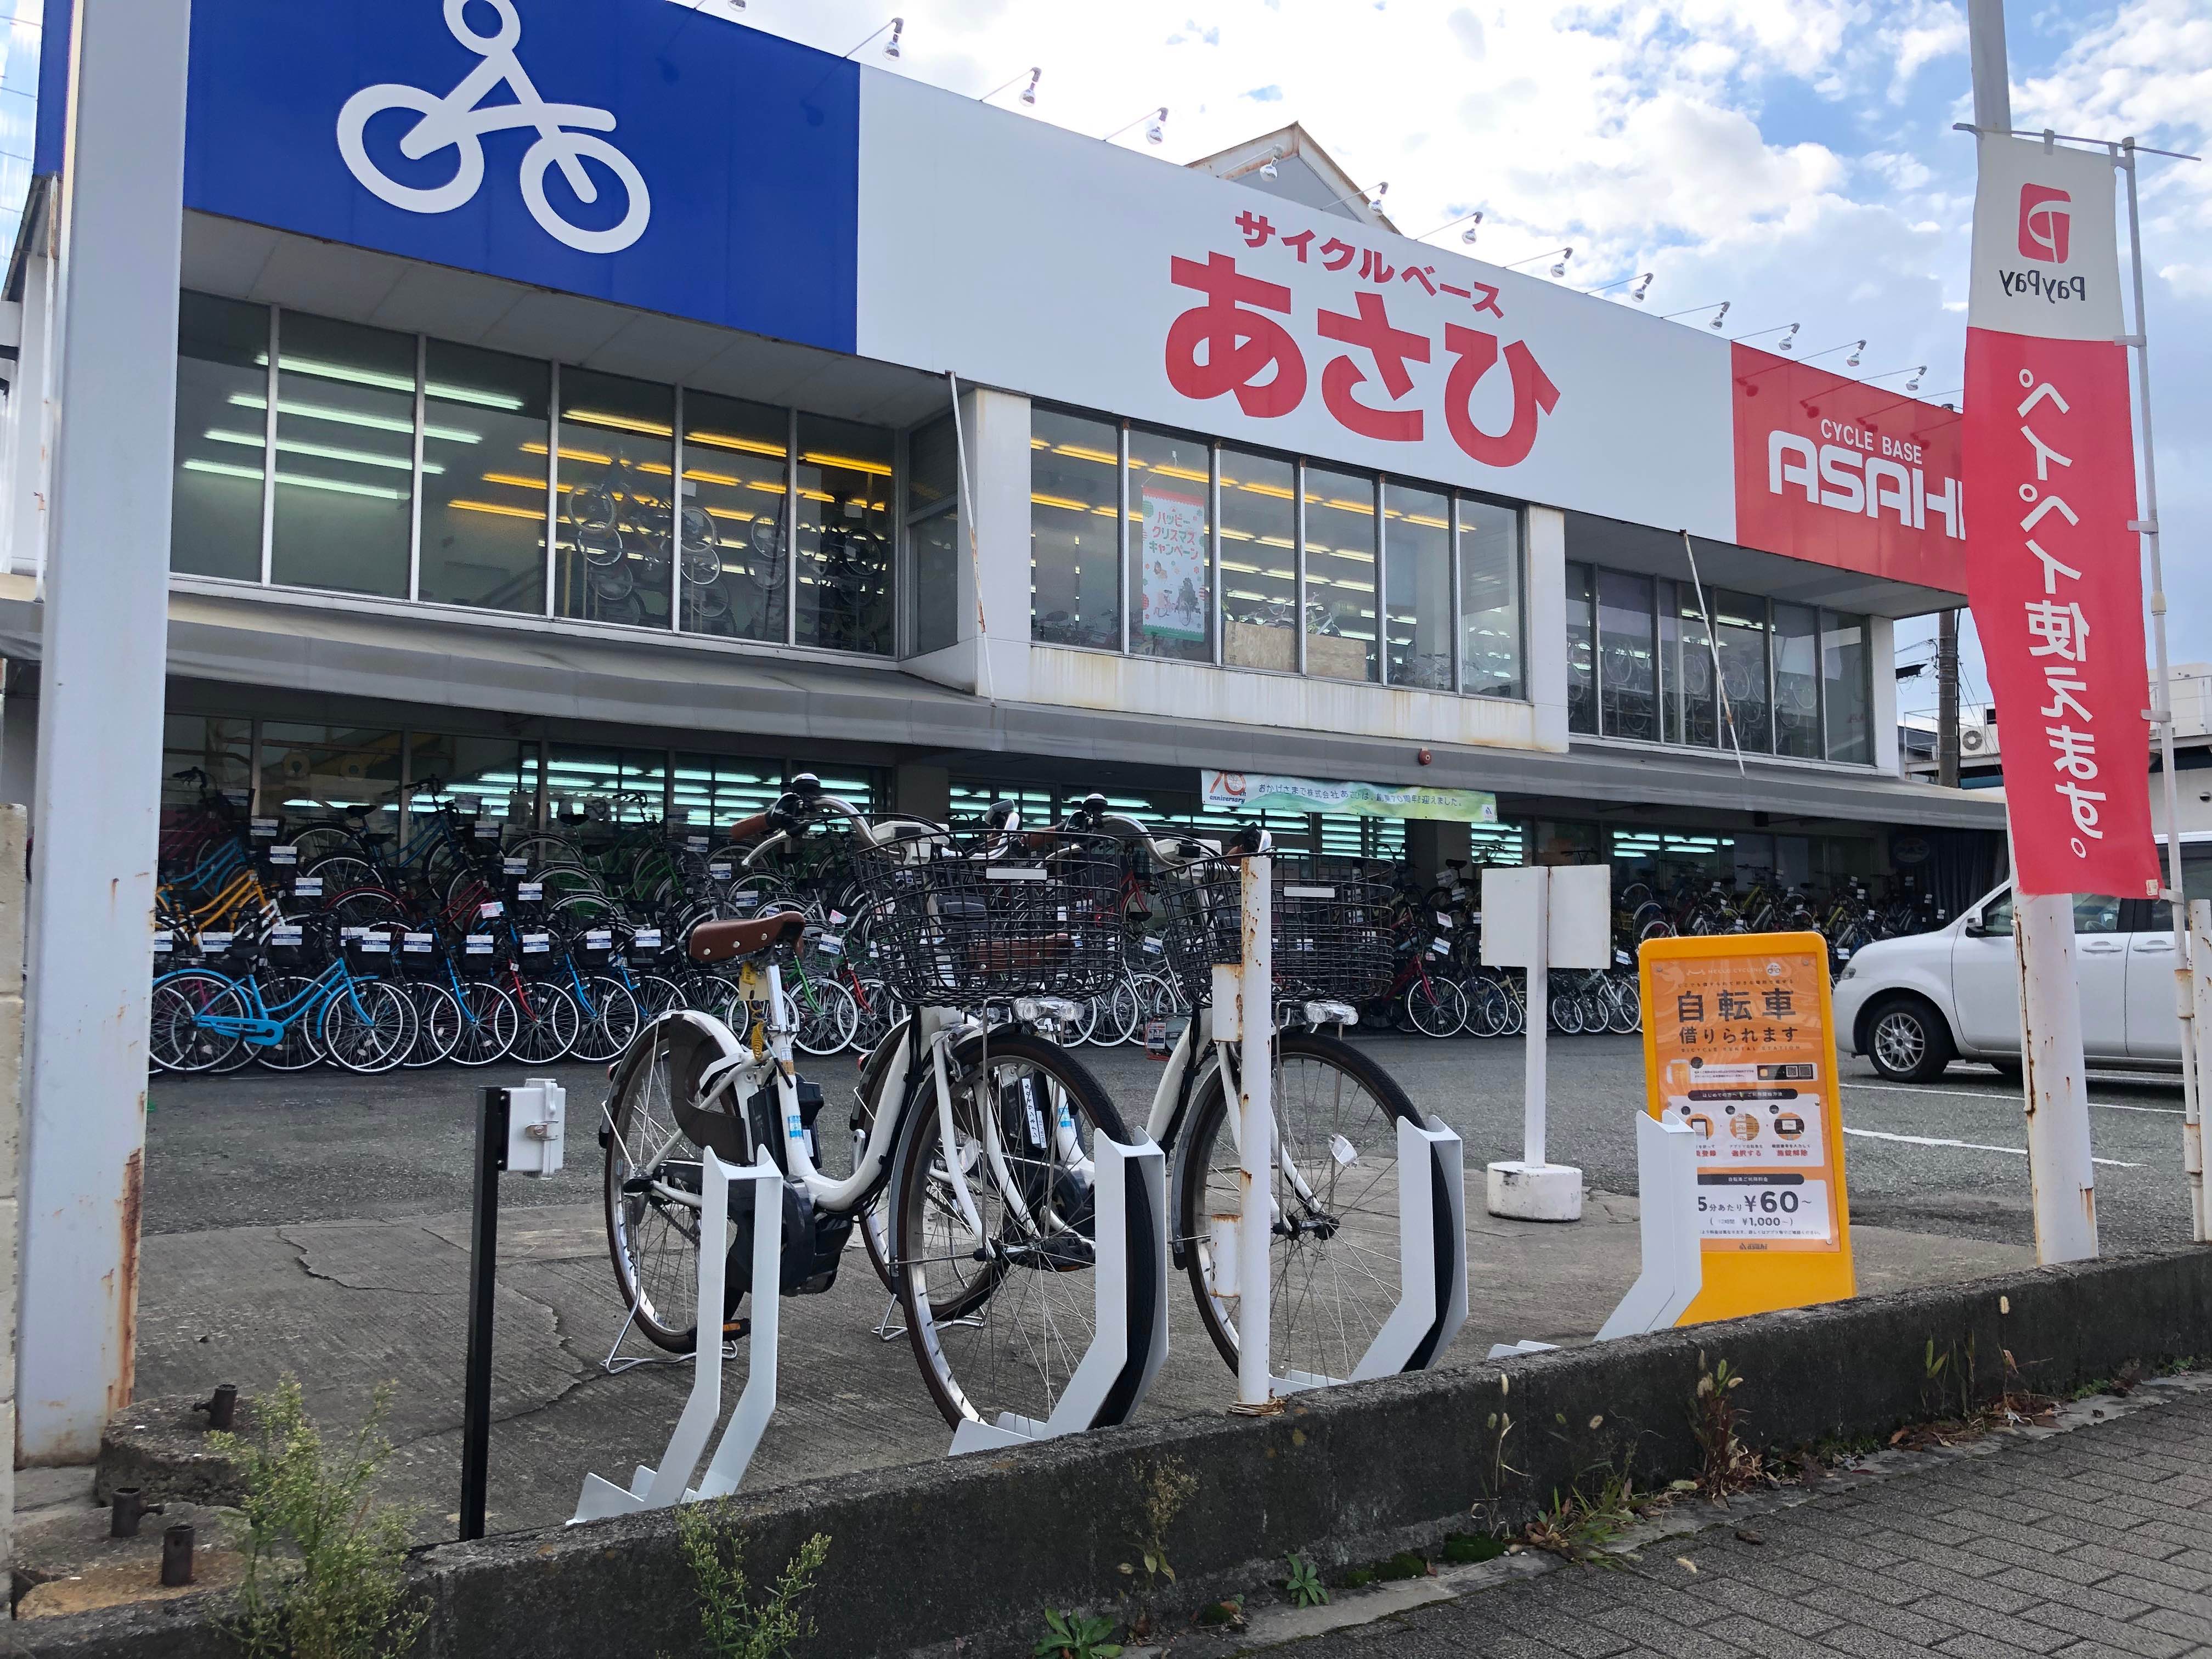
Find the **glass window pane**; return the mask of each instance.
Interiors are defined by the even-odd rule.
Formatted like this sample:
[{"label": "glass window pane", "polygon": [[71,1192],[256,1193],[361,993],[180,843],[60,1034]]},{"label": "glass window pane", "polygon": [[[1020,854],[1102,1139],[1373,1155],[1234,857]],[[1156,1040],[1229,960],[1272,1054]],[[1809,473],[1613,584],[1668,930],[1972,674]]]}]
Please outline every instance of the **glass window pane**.
[{"label": "glass window pane", "polygon": [[399,785],[401,732],[377,728],[269,722],[264,725],[260,756],[258,811],[264,816],[282,816],[295,825],[346,810],[376,809],[373,829],[396,829],[390,808],[396,801]]},{"label": "glass window pane", "polygon": [[720,845],[729,826],[738,819],[763,811],[783,793],[784,768],[782,763],[680,752],[676,757],[672,792],[671,823],[710,838],[711,848]]},{"label": "glass window pane", "polygon": [[1462,684],[1468,693],[1516,698],[1522,697],[1522,653],[1520,514],[1515,509],[1463,496],[1457,501]]},{"label": "glass window pane", "polygon": [[1307,672],[1314,676],[1356,680],[1377,678],[1376,628],[1375,478],[1309,465],[1304,472]]},{"label": "glass window pane", "polygon": [[788,574],[784,533],[788,415],[784,409],[688,390],[684,396],[682,628],[684,631],[781,643],[785,640]]},{"label": "glass window pane", "polygon": [[2118,897],[2095,895],[2075,895],[2073,898],[2074,931],[2076,934],[2112,934],[2120,931],[2121,902]]},{"label": "glass window pane", "polygon": [[1834,761],[1865,763],[1871,762],[1868,628],[1865,617],[1823,613],[1822,664],[1826,704],[1827,757]]},{"label": "glass window pane", "polygon": [[1606,735],[1645,740],[1657,738],[1654,649],[1654,589],[1652,578],[1603,569],[1597,575],[1601,724]]},{"label": "glass window pane", "polygon": [[1792,757],[1819,758],[1822,753],[1819,703],[1820,666],[1816,611],[1810,608],[1778,603],[1773,607],[1776,752]]},{"label": "glass window pane", "polygon": [[270,313],[268,308],[186,291],[180,302],[171,565],[176,572],[257,581],[260,579]]},{"label": "glass window pane", "polygon": [[952,416],[947,416],[915,432],[908,440],[908,498],[914,578],[911,604],[914,648],[916,654],[947,648],[958,641],[960,559],[965,544],[959,526],[958,435]]},{"label": "glass window pane", "polygon": [[272,558],[273,582],[398,598],[406,596],[411,524],[416,343],[414,337],[288,312],[280,318],[276,478]]},{"label": "glass window pane", "polygon": [[1447,691],[1452,689],[1450,599],[1451,505],[1448,495],[1388,480],[1385,484],[1384,539],[1390,684]]},{"label": "glass window pane", "polygon": [[1290,461],[1225,447],[1221,452],[1221,547],[1224,663],[1232,666],[1296,672],[1297,646],[1291,620],[1296,606],[1296,466]]},{"label": "glass window pane", "polygon": [[560,519],[556,540],[555,611],[560,617],[631,625],[668,627],[672,582],[669,503],[673,470],[673,395],[671,388],[565,366],[561,372]]},{"label": "glass window pane", "polygon": [[611,825],[658,822],[663,816],[667,751],[655,749],[628,749],[555,744],[549,746],[547,762],[548,819],[553,828],[582,835],[588,847]]},{"label": "glass window pane", "polygon": [[1669,659],[1669,668],[1680,684],[1670,704],[1679,720],[1679,733],[1671,739],[1692,746],[1712,748],[1723,741],[1715,691],[1713,651],[1708,623],[1699,604],[1698,589],[1690,583],[1674,584],[1674,617],[1679,637],[1679,652]]},{"label": "glass window pane", "polygon": [[890,585],[892,434],[884,429],[802,414],[799,417],[797,642],[803,646],[887,655],[893,648]]},{"label": "glass window pane", "polygon": [[550,369],[545,363],[433,339],[426,346],[423,501],[418,594],[426,600],[528,613],[542,613],[544,604]]},{"label": "glass window pane", "polygon": [[1039,408],[1032,410],[1031,464],[1031,638],[1042,642],[1118,649],[1120,643],[1118,578],[1119,433],[1113,423]]},{"label": "glass window pane", "polygon": [[1204,662],[1212,659],[1209,445],[1199,440],[1132,428],[1128,439],[1130,460],[1129,499],[1131,651],[1140,654]]},{"label": "glass window pane", "polygon": [[2013,896],[2008,889],[1990,901],[1984,908],[1981,914],[1981,923],[1986,932],[1994,935],[2010,935],[2013,932]]},{"label": "glass window pane", "polygon": [[1568,719],[1570,732],[1594,733],[1597,731],[1595,687],[1595,635],[1592,611],[1593,595],[1590,566],[1570,562],[1565,568],[1565,593]]},{"label": "glass window pane", "polygon": [[462,811],[480,814],[481,820],[520,830],[536,825],[538,743],[512,738],[417,733],[410,733],[410,845],[443,799]]},{"label": "glass window pane", "polygon": [[[162,855],[165,861],[200,849],[206,817],[198,810],[204,789],[224,795],[243,817],[250,793],[251,720],[195,715],[171,715],[165,717],[161,766]],[[195,769],[204,775],[204,781],[177,775]]]},{"label": "glass window pane", "polygon": [[1717,629],[1723,690],[1726,699],[1726,714],[1733,726],[1734,741],[1745,752],[1772,752],[1772,732],[1767,687],[1766,603],[1762,599],[1723,590],[1711,591]]}]

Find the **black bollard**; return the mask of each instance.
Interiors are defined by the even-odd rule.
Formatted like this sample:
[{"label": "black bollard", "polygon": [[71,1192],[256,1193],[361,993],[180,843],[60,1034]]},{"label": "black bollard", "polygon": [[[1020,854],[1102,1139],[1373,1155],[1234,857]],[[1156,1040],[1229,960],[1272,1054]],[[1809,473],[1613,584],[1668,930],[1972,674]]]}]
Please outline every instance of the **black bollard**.
[{"label": "black bollard", "polygon": [[138,1535],[142,1517],[146,1515],[163,1513],[163,1505],[145,1504],[142,1487],[125,1486],[114,1489],[111,1502],[111,1539],[134,1538]]},{"label": "black bollard", "polygon": [[210,1431],[229,1431],[234,1427],[238,1389],[234,1383],[222,1383],[216,1389],[210,1400],[195,1404],[192,1410],[207,1413],[208,1419],[207,1427]]},{"label": "black bollard", "polygon": [[163,1538],[160,1583],[164,1588],[190,1585],[193,1581],[193,1565],[195,1530],[191,1522],[179,1522],[167,1528]]}]

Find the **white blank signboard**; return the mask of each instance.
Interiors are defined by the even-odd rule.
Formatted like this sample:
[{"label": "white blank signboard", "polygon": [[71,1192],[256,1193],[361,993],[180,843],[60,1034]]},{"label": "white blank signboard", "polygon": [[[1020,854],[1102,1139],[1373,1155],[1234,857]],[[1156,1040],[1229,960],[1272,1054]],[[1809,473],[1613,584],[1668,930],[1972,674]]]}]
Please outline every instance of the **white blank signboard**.
[{"label": "white blank signboard", "polygon": [[1533,964],[1533,947],[1539,936],[1549,900],[1548,966],[1561,969],[1603,969],[1612,964],[1610,866],[1487,867],[1482,871],[1482,960],[1486,966],[1528,967]]}]

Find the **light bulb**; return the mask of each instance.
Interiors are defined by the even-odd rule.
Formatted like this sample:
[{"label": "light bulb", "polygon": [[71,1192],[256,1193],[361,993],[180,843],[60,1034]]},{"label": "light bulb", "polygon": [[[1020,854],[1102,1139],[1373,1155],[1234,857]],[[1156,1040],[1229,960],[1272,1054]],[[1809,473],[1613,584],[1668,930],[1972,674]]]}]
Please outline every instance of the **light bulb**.
[{"label": "light bulb", "polygon": [[1279,176],[1277,167],[1272,159],[1262,164],[1260,172],[1261,179],[1272,181],[1276,180]]}]

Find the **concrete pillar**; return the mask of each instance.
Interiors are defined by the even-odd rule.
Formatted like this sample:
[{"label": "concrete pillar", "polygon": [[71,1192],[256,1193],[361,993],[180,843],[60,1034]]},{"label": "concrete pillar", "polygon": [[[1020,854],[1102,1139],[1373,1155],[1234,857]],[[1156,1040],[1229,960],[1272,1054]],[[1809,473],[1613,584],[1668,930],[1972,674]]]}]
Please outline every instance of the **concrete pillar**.
[{"label": "concrete pillar", "polygon": [[151,912],[158,847],[189,0],[77,0],[59,250],[61,427],[55,448],[42,653],[33,900],[18,1375],[18,1462],[46,1464],[91,1462],[107,1418],[131,1401],[143,1152]]},{"label": "concrete pillar", "polygon": [[934,682],[997,699],[1019,701],[1028,696],[1030,605],[1030,402],[1026,397],[985,389],[964,389],[959,401],[960,437],[967,470],[962,500],[963,526],[956,571],[960,587],[955,646],[905,660],[902,668]]},{"label": "concrete pillar", "polygon": [[1471,857],[1471,833],[1469,826],[1462,823],[1426,820],[1409,821],[1406,827],[1406,850],[1408,864],[1414,876],[1426,886],[1434,885],[1450,860],[1466,860]]},{"label": "concrete pillar", "polygon": [[950,769],[939,765],[901,763],[895,769],[892,790],[892,811],[942,823],[950,817]]},{"label": "concrete pillar", "polygon": [[1895,621],[1886,617],[1869,617],[1867,649],[1870,681],[1869,717],[1870,760],[1882,772],[1894,774],[1899,771],[1897,683],[1893,669],[1895,659]]},{"label": "concrete pillar", "polygon": [[1526,644],[1528,693],[1534,708],[1534,737],[1537,748],[1563,753],[1568,749],[1567,703],[1567,657],[1565,610],[1565,517],[1558,508],[1532,506],[1526,512],[1527,640]]}]

